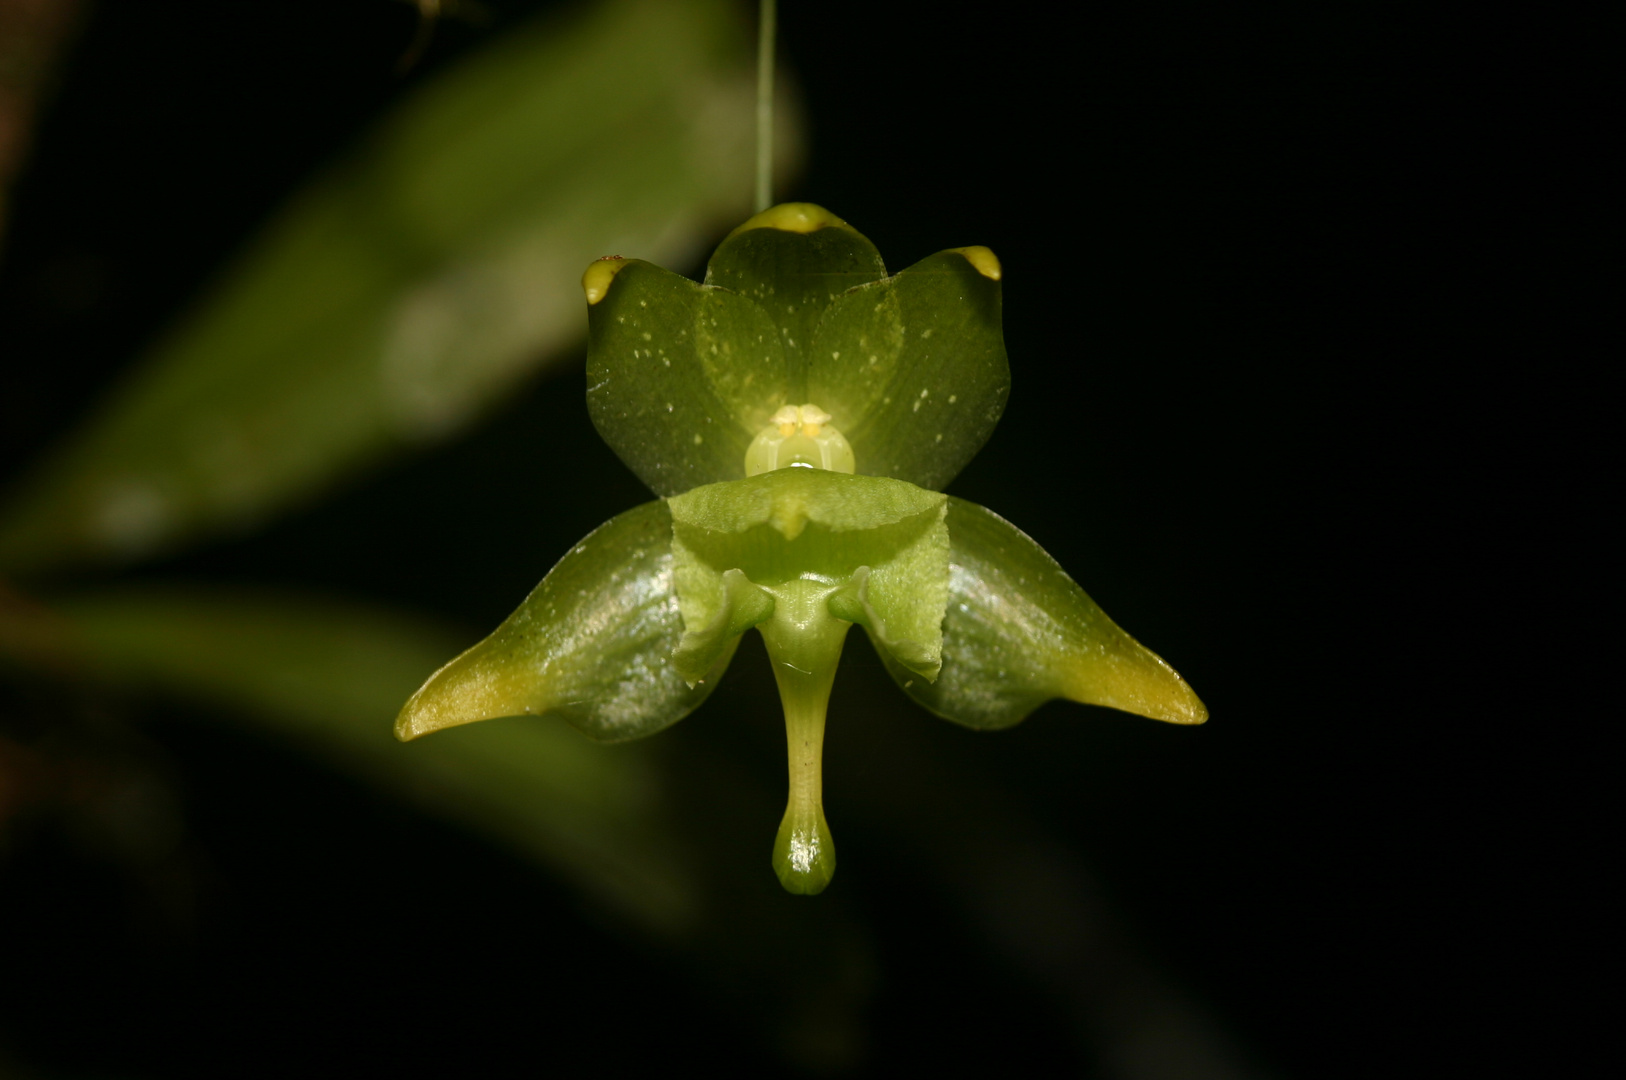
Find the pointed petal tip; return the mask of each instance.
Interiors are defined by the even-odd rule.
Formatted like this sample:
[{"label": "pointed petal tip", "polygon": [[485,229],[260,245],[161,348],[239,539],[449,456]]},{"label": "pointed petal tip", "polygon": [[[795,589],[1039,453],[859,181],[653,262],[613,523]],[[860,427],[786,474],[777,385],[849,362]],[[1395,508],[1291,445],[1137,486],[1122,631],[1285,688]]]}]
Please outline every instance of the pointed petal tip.
[{"label": "pointed petal tip", "polygon": [[428,680],[423,687],[410,698],[397,716],[394,727],[394,735],[400,742],[408,742],[443,729],[488,718],[468,711],[448,708],[446,680],[441,679],[441,674],[453,665],[448,664]]},{"label": "pointed petal tip", "polygon": [[1209,718],[1208,708],[1190,689],[1182,680],[1183,694],[1162,703],[1162,707],[1156,713],[1150,714],[1150,718],[1176,724],[1192,726],[1205,724]]},{"label": "pointed petal tip", "polygon": [[418,730],[408,709],[403,709],[402,713],[397,717],[393,731],[394,737],[401,742],[410,742],[426,732]]},{"label": "pointed petal tip", "polygon": [[1186,726],[1204,725],[1209,717],[1208,709],[1184,679],[1158,657],[1162,678],[1148,680],[1118,701],[1102,701],[1098,702],[1150,719]]},{"label": "pointed petal tip", "polygon": [[430,676],[425,682],[405,703],[396,717],[393,732],[396,739],[404,743],[412,741],[437,729],[423,703],[425,693],[434,687],[441,674],[452,664],[447,664]]},{"label": "pointed petal tip", "polygon": [[1207,707],[1195,693],[1190,684],[1162,658],[1146,649],[1146,654],[1155,664],[1139,688],[1143,696],[1135,703],[1142,707],[1134,710],[1149,718],[1176,724],[1193,726],[1205,723],[1209,716]]},{"label": "pointed petal tip", "polygon": [[1146,718],[1181,725],[1199,725],[1208,721],[1208,710],[1186,680],[1158,655],[1124,635],[1120,644],[1122,650],[1116,662],[1104,668],[1091,665],[1074,668],[1061,689],[1061,696],[1080,703],[1103,706]]},{"label": "pointed petal tip", "polygon": [[394,734],[399,741],[406,742],[449,728],[503,716],[532,714],[536,710],[527,704],[491,700],[489,692],[492,681],[490,673],[481,671],[480,655],[491,639],[487,639],[454,658],[432,674],[403,706],[395,721]]}]

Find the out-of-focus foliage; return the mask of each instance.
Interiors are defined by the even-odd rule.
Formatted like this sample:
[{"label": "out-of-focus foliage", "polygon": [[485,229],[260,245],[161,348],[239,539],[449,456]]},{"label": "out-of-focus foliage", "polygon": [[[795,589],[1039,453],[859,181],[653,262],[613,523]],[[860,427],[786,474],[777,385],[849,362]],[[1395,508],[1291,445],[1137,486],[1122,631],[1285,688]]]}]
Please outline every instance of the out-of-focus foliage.
[{"label": "out-of-focus foliage", "polygon": [[57,55],[76,29],[84,6],[82,0],[37,0],[26,3],[0,3],[0,241],[5,238],[8,221],[10,188],[27,155],[32,135],[33,121],[41,98],[49,91]]},{"label": "out-of-focus foliage", "polygon": [[8,619],[9,634],[0,643],[11,657],[72,677],[191,701],[262,722],[305,749],[500,837],[552,866],[635,922],[657,932],[677,931],[692,917],[693,887],[657,822],[658,786],[653,764],[633,747],[604,753],[563,725],[518,722],[478,725],[424,746],[403,747],[390,736],[388,718],[417,684],[461,640],[434,621],[327,599],[180,586],[148,587],[58,600],[47,615]]},{"label": "out-of-focus foliage", "polygon": [[[582,331],[577,275],[589,259],[624,250],[682,263],[718,225],[745,216],[751,194],[751,51],[738,6],[721,0],[614,0],[515,32],[422,88],[381,124],[352,156],[292,200],[190,316],[158,342],[131,379],[63,450],[23,483],[0,522],[0,571],[25,574],[145,556],[214,532],[245,528],[390,450],[453,432],[568,346]],[[788,124],[783,160],[796,158],[793,123]]]},{"label": "out-of-focus foliage", "polygon": [[[0,573],[26,578],[141,558],[265,520],[364,464],[456,430],[567,349],[585,331],[578,280],[582,265],[607,252],[638,251],[681,262],[750,209],[754,88],[751,37],[740,7],[722,0],[605,0],[516,30],[424,85],[381,123],[350,156],[294,197],[187,317],[152,348],[120,391],[52,458],[26,478],[0,516]],[[692,920],[694,888],[657,823],[654,765],[638,750],[602,752],[560,725],[492,724],[406,749],[390,738],[389,721],[410,691],[466,639],[426,620],[331,601],[151,584],[140,589],[0,601],[0,665],[198,701],[269,726],[277,735],[514,842],[648,930],[671,934]],[[781,125],[780,163],[793,168],[800,150],[794,116]]]}]

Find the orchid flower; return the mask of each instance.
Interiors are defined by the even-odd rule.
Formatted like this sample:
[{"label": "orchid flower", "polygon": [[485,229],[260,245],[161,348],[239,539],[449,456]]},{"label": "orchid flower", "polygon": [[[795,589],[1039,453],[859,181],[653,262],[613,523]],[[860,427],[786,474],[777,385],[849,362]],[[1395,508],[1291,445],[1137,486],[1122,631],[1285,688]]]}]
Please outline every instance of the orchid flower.
[{"label": "orchid flower", "polygon": [[942,718],[979,730],[1010,727],[1050,698],[1065,698],[1186,725],[1204,722],[1207,709],[1172,667],[1118,628],[1036,543],[992,511],[940,492],[986,441],[1006,405],[1010,377],[1001,331],[1001,264],[986,247],[947,249],[889,277],[875,246],[845,222],[812,204],[782,204],[748,219],[717,247],[702,285],[641,260],[610,257],[591,264],[583,278],[589,315],[588,406],[599,433],[660,498],[614,517],[570,550],[498,630],[437,671],[400,711],[395,734],[404,740],[480,719],[555,714],[594,740],[621,741],[657,733],[698,707],[724,674],[742,634],[754,627],[764,638],[786,717],[790,796],[773,850],[773,866],[788,892],[818,894],[834,873],[835,852],[822,804],[822,746],[828,700],[847,631],[860,624],[904,694]]}]

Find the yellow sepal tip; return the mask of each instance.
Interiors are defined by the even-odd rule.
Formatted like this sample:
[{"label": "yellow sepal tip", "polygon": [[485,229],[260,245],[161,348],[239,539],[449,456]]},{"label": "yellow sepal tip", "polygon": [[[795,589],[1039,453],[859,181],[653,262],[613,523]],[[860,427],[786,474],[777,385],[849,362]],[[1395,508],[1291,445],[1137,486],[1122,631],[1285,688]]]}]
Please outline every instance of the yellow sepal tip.
[{"label": "yellow sepal tip", "polygon": [[622,256],[605,256],[591,263],[584,273],[582,279],[582,284],[589,306],[594,305],[604,298],[615,276],[630,262]]},{"label": "yellow sepal tip", "polygon": [[824,228],[841,228],[854,231],[850,225],[824,208],[812,203],[783,203],[762,211],[731,231],[729,238],[754,229],[768,228],[802,234],[812,233]]},{"label": "yellow sepal tip", "polygon": [[962,255],[981,275],[998,282],[1002,277],[1002,268],[997,256],[988,248],[980,245],[948,249]]}]

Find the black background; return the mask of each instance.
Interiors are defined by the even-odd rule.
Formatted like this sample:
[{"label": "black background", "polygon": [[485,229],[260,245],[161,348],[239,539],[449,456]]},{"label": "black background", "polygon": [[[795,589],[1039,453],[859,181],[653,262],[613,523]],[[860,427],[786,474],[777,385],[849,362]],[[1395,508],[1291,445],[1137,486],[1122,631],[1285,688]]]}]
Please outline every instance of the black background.
[{"label": "black background", "polygon": [[[1532,132],[1557,140],[1567,120],[1524,92],[1538,80],[1484,27],[1435,26],[1404,10],[1156,4],[1122,17],[1011,5],[787,3],[781,43],[810,117],[811,163],[788,196],[822,203],[869,235],[895,269],[944,247],[984,243],[1001,256],[1014,387],[1005,420],[950,492],[991,507],[1035,536],[1121,624],[1176,665],[1210,705],[1209,725],[1185,730],[1057,703],[1001,736],[973,736],[910,709],[856,646],[838,690],[828,740],[831,820],[844,845],[836,892],[871,944],[861,1038],[827,1060],[847,1068],[1202,1076],[1202,1068],[1134,1074],[1077,1045],[1054,987],[1024,969],[913,850],[918,828],[882,807],[842,819],[842,774],[893,773],[907,791],[914,747],[975,773],[969,811],[1011,797],[1011,836],[1087,871],[1121,938],[1210,1017],[1235,1055],[1276,1076],[1450,1075],[1528,1060],[1561,1069],[1592,1014],[1567,995],[1606,856],[1577,837],[1607,795],[1580,782],[1590,737],[1551,734],[1606,707],[1562,705],[1592,662],[1566,602],[1598,538],[1571,523],[1547,392],[1552,366],[1514,345],[1556,297],[1539,277],[1509,290],[1548,233],[1532,225]],[[285,1075],[294,1069],[490,1073],[697,1063],[777,1071],[795,1040],[757,994],[600,919],[541,869],[296,755],[176,705],[121,703],[141,755],[179,795],[183,868],[131,870],[48,820],[17,832],[0,861],[0,1047],[47,1076]],[[0,481],[65,432],[289,191],[345,147],[393,98],[538,5],[490,1],[483,24],[449,20],[411,76],[393,74],[415,18],[402,3],[119,3],[99,5],[70,57],[18,192],[0,276]],[[264,532],[133,572],[138,576],[317,588],[438,613],[480,632],[504,616],[570,542],[647,495],[592,432],[570,367],[449,446],[366,478]],[[674,761],[701,760],[726,744],[772,779],[782,767],[765,664],[749,649],[713,703],[665,736]],[[534,501],[494,500],[465,479],[481,469],[534,480]],[[20,730],[75,708],[35,692],[9,702]],[[764,865],[773,819],[719,856]]]}]

